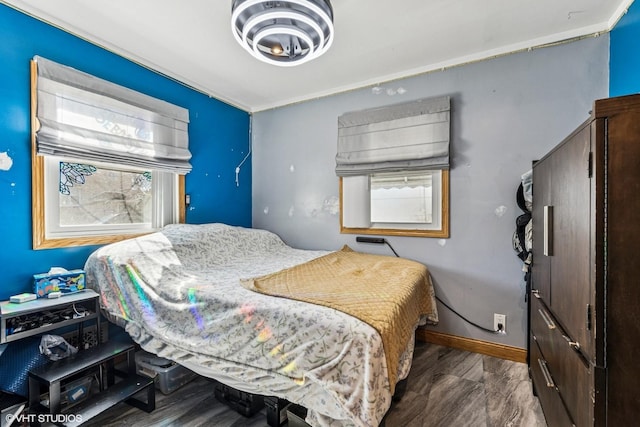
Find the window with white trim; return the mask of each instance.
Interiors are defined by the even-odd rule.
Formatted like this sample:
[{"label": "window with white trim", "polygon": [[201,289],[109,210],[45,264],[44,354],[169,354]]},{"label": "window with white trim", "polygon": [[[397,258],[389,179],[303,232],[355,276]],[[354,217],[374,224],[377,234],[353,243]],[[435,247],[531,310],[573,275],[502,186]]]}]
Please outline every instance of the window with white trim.
[{"label": "window with white trim", "polygon": [[33,245],[35,249],[107,243],[158,230],[168,224],[184,221],[184,175],[190,171],[188,140],[188,110],[114,84],[40,57],[35,57],[32,63],[32,174],[33,196]]},{"label": "window with white trim", "polygon": [[120,234],[136,234],[152,232],[159,229],[165,224],[178,222],[179,196],[177,175],[169,172],[153,171],[94,162],[90,164],[67,160],[48,155],[44,160],[45,223],[46,239],[53,239]]}]

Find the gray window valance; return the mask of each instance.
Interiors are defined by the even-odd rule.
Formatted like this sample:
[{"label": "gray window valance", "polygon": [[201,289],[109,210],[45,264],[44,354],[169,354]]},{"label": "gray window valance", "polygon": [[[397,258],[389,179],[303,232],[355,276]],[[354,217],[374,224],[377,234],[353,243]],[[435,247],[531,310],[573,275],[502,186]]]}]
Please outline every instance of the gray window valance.
[{"label": "gray window valance", "polygon": [[343,176],[366,175],[377,172],[390,172],[406,170],[449,169],[450,113],[450,96],[436,98],[424,99],[416,101],[373,109],[347,113],[338,118],[338,148],[336,158],[336,175]]},{"label": "gray window valance", "polygon": [[86,161],[102,162],[184,174],[191,170],[188,136],[189,110],[98,78],[43,58],[36,55],[33,59],[37,66],[37,103],[36,116],[39,126],[36,133],[37,153],[43,155],[52,155]]}]

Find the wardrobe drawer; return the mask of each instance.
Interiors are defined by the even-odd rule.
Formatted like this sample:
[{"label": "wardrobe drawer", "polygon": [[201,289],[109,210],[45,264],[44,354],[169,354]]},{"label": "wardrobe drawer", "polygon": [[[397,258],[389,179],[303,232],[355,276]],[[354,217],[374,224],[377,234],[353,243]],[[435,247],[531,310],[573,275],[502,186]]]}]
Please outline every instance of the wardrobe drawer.
[{"label": "wardrobe drawer", "polygon": [[530,370],[535,393],[538,397],[545,416],[548,427],[569,427],[574,425],[565,407],[560,395],[548,370],[546,361],[542,356],[537,343],[535,335],[531,332],[530,341]]},{"label": "wardrobe drawer", "polygon": [[554,317],[540,300],[533,297],[531,315],[531,330],[536,339],[539,350],[546,363],[549,371],[569,413],[577,426],[589,426],[593,415],[593,403],[590,398],[590,391],[593,387],[592,369],[590,365],[572,345],[571,340],[557,323]]}]

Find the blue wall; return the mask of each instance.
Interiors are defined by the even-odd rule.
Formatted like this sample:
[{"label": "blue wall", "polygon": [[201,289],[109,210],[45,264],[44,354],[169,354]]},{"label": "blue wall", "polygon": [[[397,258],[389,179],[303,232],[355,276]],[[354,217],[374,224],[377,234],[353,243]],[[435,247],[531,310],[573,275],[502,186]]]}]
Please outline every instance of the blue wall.
[{"label": "blue wall", "polygon": [[249,114],[186,87],[105,50],[5,6],[0,4],[0,153],[6,153],[14,161],[8,170],[0,169],[0,299],[6,299],[13,294],[30,291],[32,274],[47,271],[52,265],[69,269],[82,268],[87,257],[96,247],[85,247],[32,251],[30,116],[30,85],[29,62],[34,55],[38,55],[189,109],[190,113],[189,135],[193,169],[186,179],[186,192],[191,195],[191,205],[187,211],[187,223],[221,222],[249,227],[251,223],[251,164],[250,159],[242,166],[239,187],[235,182],[235,169],[249,151]]},{"label": "blue wall", "polygon": [[611,32],[610,41],[610,97],[640,93],[640,2],[634,2],[629,9],[626,15],[622,18]]}]

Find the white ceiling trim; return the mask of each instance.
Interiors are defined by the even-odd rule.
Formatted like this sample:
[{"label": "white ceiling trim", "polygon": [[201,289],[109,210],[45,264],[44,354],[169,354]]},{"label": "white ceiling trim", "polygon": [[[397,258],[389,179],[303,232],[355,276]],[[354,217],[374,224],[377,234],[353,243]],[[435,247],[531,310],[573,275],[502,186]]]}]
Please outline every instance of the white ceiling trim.
[{"label": "white ceiling trim", "polygon": [[618,22],[627,12],[634,0],[624,0],[617,9],[609,20],[608,23],[608,31],[612,30]]},{"label": "white ceiling trim", "polygon": [[258,112],[306,101],[332,95],[338,93],[350,91],[370,86],[374,86],[409,77],[490,59],[510,54],[543,47],[560,43],[564,43],[591,36],[596,37],[612,30],[619,20],[626,14],[628,9],[634,0],[625,0],[615,12],[608,21],[570,31],[554,34],[472,54],[404,71],[400,73],[387,75],[374,79],[365,80],[341,87],[333,88],[329,91],[319,92],[309,96],[293,98],[277,104],[266,104],[253,107],[249,112]]},{"label": "white ceiling trim", "polygon": [[210,90],[186,77],[165,68],[165,67],[143,58],[134,53],[87,32],[69,23],[55,17],[39,9],[18,0],[9,4],[3,1],[0,2],[14,9],[24,13],[34,18],[80,38],[92,44],[118,55],[154,72],[176,81],[178,83],[235,107],[248,112],[252,112],[251,106],[241,104],[231,99],[220,93],[212,93]]},{"label": "white ceiling trim", "polygon": [[[290,92],[295,96],[257,100],[251,101],[240,96],[234,96],[232,91],[225,96],[224,89],[195,76],[189,77],[185,76],[186,70],[171,69],[171,63],[158,64],[160,58],[151,59],[145,58],[145,52],[134,53],[136,45],[121,46],[107,40],[104,34],[100,37],[92,33],[92,28],[82,29],[77,20],[75,25],[71,16],[56,13],[57,9],[52,9],[50,4],[46,3],[50,12],[45,12],[45,4],[39,3],[41,7],[33,5],[34,0],[0,0],[4,4],[105,49],[213,98],[248,112],[253,113],[302,102],[392,81],[497,57],[591,36],[596,36],[610,31],[627,11],[634,0],[620,0],[612,16],[599,16],[598,23],[540,37],[475,52],[468,55],[456,56],[440,62],[432,62],[423,66],[361,79],[353,78],[346,84],[337,84],[327,89],[315,91],[307,84],[307,91]],[[236,76],[229,76],[229,87],[243,88],[231,83]],[[355,6],[350,3],[344,3],[342,7]],[[245,59],[238,57],[239,62],[245,64]],[[243,50],[240,55],[246,54]],[[224,75],[219,76],[226,79]]]},{"label": "white ceiling trim", "polygon": [[343,92],[351,91],[369,86],[381,85],[393,81],[431,72],[444,70],[450,68],[494,58],[514,53],[530,50],[560,43],[564,43],[591,36],[596,37],[611,30],[607,21],[599,24],[585,27],[574,30],[551,35],[480,52],[408,70],[393,74],[385,75],[377,78],[355,82],[351,84],[334,88],[328,91],[314,93],[310,96],[292,98],[276,104],[267,104],[255,106],[249,112],[257,112],[271,109],[332,95]]}]

